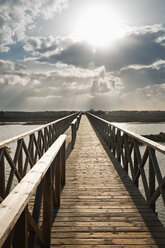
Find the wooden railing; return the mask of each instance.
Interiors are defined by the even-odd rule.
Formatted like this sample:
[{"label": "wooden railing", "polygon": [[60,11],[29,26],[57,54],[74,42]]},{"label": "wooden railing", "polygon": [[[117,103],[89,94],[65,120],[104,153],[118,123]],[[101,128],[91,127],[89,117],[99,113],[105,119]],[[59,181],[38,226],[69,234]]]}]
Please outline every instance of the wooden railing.
[{"label": "wooden railing", "polygon": [[[17,184],[35,164],[60,135],[60,134],[64,133],[66,129],[70,126],[72,121],[79,113],[76,113],[57,120],[30,131],[23,134],[7,140],[0,142],[0,203],[6,197]],[[12,153],[10,150],[9,146],[12,146]]]},{"label": "wooden railing", "polygon": [[78,130],[81,118],[81,113],[77,116],[78,117],[74,119],[71,124],[72,136],[72,144],[71,145],[73,150],[75,143],[77,131]]},{"label": "wooden railing", "polygon": [[50,236],[52,220],[52,207],[60,207],[60,196],[61,188],[65,183],[65,143],[66,135],[61,135],[53,144],[42,157],[26,175],[7,197],[4,200],[0,205],[0,247],[7,248],[32,247],[50,247]]},{"label": "wooden railing", "polygon": [[159,144],[141,136],[127,130],[125,130],[109,122],[90,113],[86,113],[91,123],[98,132],[105,142],[109,149],[113,154],[121,165],[127,172],[136,186],[139,187],[139,181],[141,180],[146,199],[151,208],[155,211],[155,204],[160,195],[165,206],[165,176],[162,174],[158,160],[158,153],[164,156],[165,152],[165,146]]}]

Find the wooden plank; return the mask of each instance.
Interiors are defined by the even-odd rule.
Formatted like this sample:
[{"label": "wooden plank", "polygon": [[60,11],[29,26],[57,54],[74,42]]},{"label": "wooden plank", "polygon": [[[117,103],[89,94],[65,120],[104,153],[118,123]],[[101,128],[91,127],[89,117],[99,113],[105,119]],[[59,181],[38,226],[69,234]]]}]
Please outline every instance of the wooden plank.
[{"label": "wooden plank", "polygon": [[[81,244],[77,245],[73,245],[74,244],[70,245],[66,245],[62,247],[68,248],[66,247],[75,248],[112,248],[110,247],[115,248],[131,248],[129,247],[134,248],[159,248],[157,247],[162,248],[164,248],[164,244],[162,245],[156,246],[158,245],[149,245],[151,246],[145,245],[127,245],[129,244],[125,245],[114,245],[116,244],[110,245],[79,245]],[[57,244],[53,245],[53,243],[51,247],[59,248],[63,246],[60,245],[55,245]]]},{"label": "wooden plank", "polygon": [[[52,233],[52,237],[55,239],[56,238],[61,238],[61,239],[65,238],[69,238],[74,239],[74,238],[81,239],[99,239],[103,238],[120,239],[129,239],[133,238],[137,239],[141,238],[152,238],[152,234],[149,232],[116,232],[118,233],[112,232],[59,232],[54,230]],[[165,238],[163,232],[162,232],[155,233],[158,239],[161,238]]]},{"label": "wooden plank", "polygon": [[116,239],[112,238],[92,239],[75,239],[67,238],[69,239],[64,238],[66,239],[52,239],[52,244],[61,245],[75,245],[73,244],[80,245],[106,245],[104,244],[111,245],[146,245],[146,243],[149,245],[158,245],[162,244],[163,245],[165,241],[165,237],[164,239],[156,239],[154,242],[153,238],[149,238],[129,239]]}]

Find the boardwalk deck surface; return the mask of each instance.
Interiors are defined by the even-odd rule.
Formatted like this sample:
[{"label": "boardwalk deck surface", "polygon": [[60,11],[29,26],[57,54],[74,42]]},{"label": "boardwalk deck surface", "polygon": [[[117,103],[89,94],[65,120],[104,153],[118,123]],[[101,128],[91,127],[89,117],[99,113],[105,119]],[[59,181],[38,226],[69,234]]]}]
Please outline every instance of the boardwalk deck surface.
[{"label": "boardwalk deck surface", "polygon": [[51,247],[75,247],[80,248],[103,247],[165,247],[165,230],[159,221],[156,216],[148,206],[142,196],[129,179],[123,169],[118,166],[113,164],[96,135],[87,118],[84,115],[81,120],[80,127],[77,136],[75,147],[67,161],[66,172],[66,183],[61,196],[61,206],[57,213],[52,229],[51,238]]}]

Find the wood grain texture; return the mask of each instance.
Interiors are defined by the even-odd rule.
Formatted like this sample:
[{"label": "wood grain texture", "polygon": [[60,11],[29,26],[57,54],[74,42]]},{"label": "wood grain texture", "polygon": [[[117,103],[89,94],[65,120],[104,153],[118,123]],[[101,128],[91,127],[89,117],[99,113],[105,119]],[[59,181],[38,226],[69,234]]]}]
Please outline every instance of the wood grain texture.
[{"label": "wood grain texture", "polygon": [[161,224],[157,217],[152,210],[147,204],[143,197],[129,178],[125,171],[117,164],[113,164],[100,142],[86,117],[82,116],[79,129],[77,135],[75,146],[66,163],[66,183],[61,195],[61,202],[60,209],[54,213],[55,217],[53,224],[51,235],[51,247],[75,247],[91,248],[98,247],[102,248],[107,247],[154,247],[165,247],[165,229]]}]

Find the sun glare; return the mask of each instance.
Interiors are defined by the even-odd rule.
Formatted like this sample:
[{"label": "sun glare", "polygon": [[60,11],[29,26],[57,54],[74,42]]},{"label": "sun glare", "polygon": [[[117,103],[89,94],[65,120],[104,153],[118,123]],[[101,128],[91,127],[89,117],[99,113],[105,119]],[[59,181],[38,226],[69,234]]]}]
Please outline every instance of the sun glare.
[{"label": "sun glare", "polygon": [[123,37],[126,31],[123,22],[120,17],[111,10],[108,9],[104,6],[95,6],[85,11],[79,16],[79,20],[77,20],[75,35],[76,35],[78,40],[84,40],[88,42],[92,45],[98,47],[103,47],[111,45],[113,41],[114,41],[119,38]]}]

